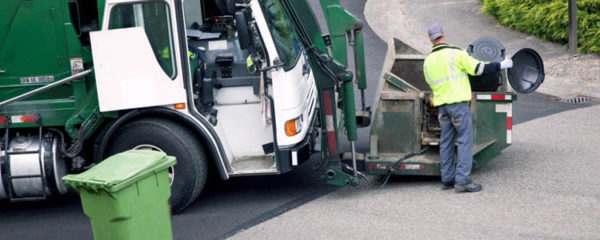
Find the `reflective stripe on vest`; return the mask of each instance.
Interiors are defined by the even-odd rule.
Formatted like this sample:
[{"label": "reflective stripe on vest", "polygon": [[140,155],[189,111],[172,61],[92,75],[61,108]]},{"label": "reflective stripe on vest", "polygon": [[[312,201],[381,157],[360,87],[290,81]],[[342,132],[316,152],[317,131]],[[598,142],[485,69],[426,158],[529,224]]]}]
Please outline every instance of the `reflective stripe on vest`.
[{"label": "reflective stripe on vest", "polygon": [[443,83],[447,81],[464,78],[468,77],[468,75],[462,71],[456,72],[454,67],[456,62],[455,63],[455,58],[456,52],[452,51],[450,55],[450,63],[448,66],[448,71],[447,69],[449,75],[445,77],[438,79],[434,80],[430,80],[432,79],[429,75],[429,71],[425,71],[427,75],[429,85],[434,86]]},{"label": "reflective stripe on vest", "polygon": [[433,92],[434,96],[433,102],[435,106],[471,100],[471,90],[467,72],[474,74],[476,66],[479,62],[471,57],[460,49],[446,45],[435,47],[433,52],[428,56],[424,63],[424,72],[426,80]]}]

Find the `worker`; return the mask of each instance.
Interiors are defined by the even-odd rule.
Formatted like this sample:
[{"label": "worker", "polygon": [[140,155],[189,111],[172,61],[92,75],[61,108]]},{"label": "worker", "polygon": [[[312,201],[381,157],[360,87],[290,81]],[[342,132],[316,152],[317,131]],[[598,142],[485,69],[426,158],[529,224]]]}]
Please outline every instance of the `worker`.
[{"label": "worker", "polygon": [[[428,27],[429,38],[433,45],[433,49],[424,62],[423,69],[426,80],[433,92],[433,106],[438,107],[438,119],[442,129],[439,147],[441,162],[442,190],[448,190],[454,188],[456,192],[477,192],[482,190],[481,185],[473,182],[470,177],[473,161],[473,133],[471,116],[469,105],[472,95],[468,75],[477,76],[484,73],[497,72],[503,69],[511,68],[513,64],[511,58],[506,58],[501,62],[483,62],[473,58],[465,51],[457,47],[446,44],[446,36],[440,24],[434,24]],[[457,151],[457,160],[454,162],[454,147],[456,137],[458,142]]]}]

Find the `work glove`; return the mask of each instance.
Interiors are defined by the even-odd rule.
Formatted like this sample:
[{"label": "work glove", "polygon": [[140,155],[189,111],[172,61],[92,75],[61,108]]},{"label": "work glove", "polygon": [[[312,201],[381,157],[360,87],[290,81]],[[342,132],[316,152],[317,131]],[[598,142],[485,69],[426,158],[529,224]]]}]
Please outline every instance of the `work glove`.
[{"label": "work glove", "polygon": [[513,66],[513,62],[511,58],[506,57],[501,63],[500,61],[500,69],[505,69],[512,68]]}]

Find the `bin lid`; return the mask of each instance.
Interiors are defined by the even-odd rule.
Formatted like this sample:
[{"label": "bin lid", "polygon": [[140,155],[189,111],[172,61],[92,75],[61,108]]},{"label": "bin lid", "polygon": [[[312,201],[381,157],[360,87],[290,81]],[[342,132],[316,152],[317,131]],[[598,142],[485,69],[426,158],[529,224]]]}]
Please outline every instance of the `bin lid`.
[{"label": "bin lid", "polygon": [[474,42],[473,42],[467,47],[467,51],[472,57],[481,61],[494,62],[501,62],[505,57],[505,49],[501,42],[494,38],[487,36],[476,39]]},{"label": "bin lid", "polygon": [[520,93],[529,93],[535,91],[541,84],[544,80],[545,77],[543,61],[539,54],[535,50],[528,48],[523,48],[518,51],[512,56],[513,66],[512,68],[508,69],[508,79],[513,89]]},{"label": "bin lid", "polygon": [[165,153],[151,150],[130,150],[112,156],[108,158],[86,171],[79,174],[73,174],[63,177],[63,180],[70,186],[77,191],[84,189],[89,191],[96,192],[100,190],[104,190],[110,192],[115,192],[144,178],[155,172],[161,171],[175,164],[176,162],[175,158],[167,156]]}]

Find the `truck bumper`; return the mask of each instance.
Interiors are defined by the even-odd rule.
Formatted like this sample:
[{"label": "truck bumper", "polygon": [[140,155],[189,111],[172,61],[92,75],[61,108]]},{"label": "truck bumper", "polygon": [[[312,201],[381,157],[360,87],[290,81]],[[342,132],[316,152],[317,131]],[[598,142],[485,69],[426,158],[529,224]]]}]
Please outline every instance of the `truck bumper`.
[{"label": "truck bumper", "polygon": [[317,109],[314,115],[307,134],[305,138],[299,143],[291,147],[281,148],[278,149],[276,154],[277,164],[279,168],[281,174],[286,173],[292,170],[293,168],[310,159],[311,156],[314,151],[315,141],[317,134],[315,131],[314,124],[319,113]]}]

